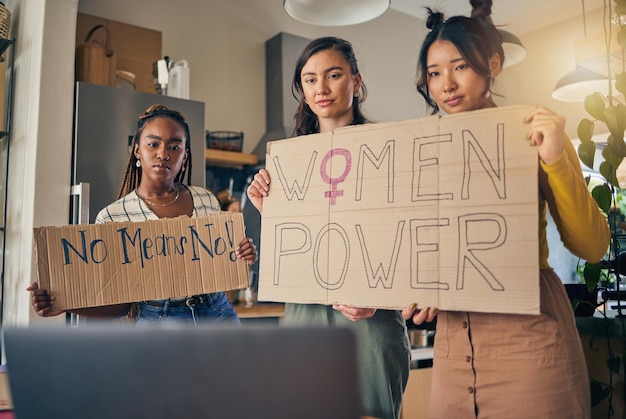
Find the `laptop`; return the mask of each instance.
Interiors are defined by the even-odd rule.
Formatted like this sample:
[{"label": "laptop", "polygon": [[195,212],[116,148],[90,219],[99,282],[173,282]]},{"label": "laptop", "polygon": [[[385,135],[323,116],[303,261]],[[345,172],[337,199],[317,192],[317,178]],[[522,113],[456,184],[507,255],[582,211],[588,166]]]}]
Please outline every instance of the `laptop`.
[{"label": "laptop", "polygon": [[90,326],[86,327],[6,328],[4,334],[7,368],[16,419],[45,418],[86,419],[143,418],[292,419],[357,419],[360,414],[354,337],[349,329],[335,328],[256,327],[247,326],[232,328],[211,327],[137,328],[118,326]]}]

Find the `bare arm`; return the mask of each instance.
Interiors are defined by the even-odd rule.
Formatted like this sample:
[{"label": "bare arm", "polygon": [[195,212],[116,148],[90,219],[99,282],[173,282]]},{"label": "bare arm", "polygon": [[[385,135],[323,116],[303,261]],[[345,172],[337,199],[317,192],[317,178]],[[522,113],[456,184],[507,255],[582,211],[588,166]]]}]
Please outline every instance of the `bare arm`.
[{"label": "bare arm", "polygon": [[129,312],[132,304],[121,304],[70,310],[54,310],[54,296],[50,294],[48,290],[39,288],[38,283],[36,282],[25,289],[31,293],[31,304],[36,313],[42,317],[50,317],[59,315],[66,312],[69,312],[87,317],[98,318],[116,318],[124,316]]},{"label": "bare arm", "polygon": [[376,308],[361,308],[344,305],[335,304],[331,307],[336,310],[343,314],[346,318],[352,321],[357,321],[373,317],[376,312]]}]

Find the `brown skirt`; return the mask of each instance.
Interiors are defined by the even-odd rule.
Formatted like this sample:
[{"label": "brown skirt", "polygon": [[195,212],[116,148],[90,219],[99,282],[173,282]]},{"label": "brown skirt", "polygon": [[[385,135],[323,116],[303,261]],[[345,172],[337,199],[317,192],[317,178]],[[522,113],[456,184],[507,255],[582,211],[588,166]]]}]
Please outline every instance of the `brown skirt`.
[{"label": "brown skirt", "polygon": [[478,418],[590,418],[590,402],[589,381],[586,364],[571,305],[561,281],[553,270],[540,270],[541,315],[522,315],[456,312],[442,312],[438,315],[433,368],[432,385],[429,418]]}]

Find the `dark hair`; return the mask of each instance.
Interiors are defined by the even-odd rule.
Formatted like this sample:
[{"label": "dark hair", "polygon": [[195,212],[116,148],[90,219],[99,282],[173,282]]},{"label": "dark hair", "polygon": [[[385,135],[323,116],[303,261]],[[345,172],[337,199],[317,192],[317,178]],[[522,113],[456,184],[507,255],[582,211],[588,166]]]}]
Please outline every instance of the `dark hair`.
[{"label": "dark hair", "polygon": [[418,73],[416,86],[419,93],[425,98],[427,105],[433,109],[433,114],[439,111],[437,103],[431,98],[428,89],[427,53],[430,47],[436,40],[445,40],[451,42],[458,50],[469,66],[480,75],[484,77],[487,82],[485,93],[490,91],[492,75],[488,60],[496,54],[500,55],[501,63],[504,63],[504,52],[502,46],[502,36],[493,24],[490,17],[492,4],[492,0],[470,0],[472,7],[471,17],[461,16],[454,16],[444,21],[444,14],[428,8],[427,28],[431,30],[424,39],[419,55],[418,64]]},{"label": "dark hair", "polygon": [[[303,68],[311,57],[319,52],[327,50],[334,50],[340,52],[350,65],[353,77],[359,73],[357,62],[353,48],[350,42],[336,37],[323,37],[311,41],[305,48],[300,55],[297,61],[294,73],[291,90],[293,95],[299,103],[297,111],[294,117],[295,121],[295,127],[293,135],[296,136],[315,133],[319,132],[319,127],[318,118],[306,104],[301,79],[301,73]],[[351,125],[364,124],[367,120],[362,113],[360,106],[367,96],[367,90],[363,81],[360,86],[360,93],[352,105],[353,117]]]},{"label": "dark hair", "polygon": [[190,134],[188,125],[184,117],[181,113],[159,104],[156,104],[151,106],[138,118],[137,129],[132,141],[129,159],[122,183],[117,198],[121,198],[137,188],[141,180],[142,172],[141,168],[136,166],[137,158],[134,152],[135,146],[138,145],[142,133],[146,123],[156,118],[162,117],[171,119],[177,122],[183,129],[186,137],[185,146],[187,153],[187,157],[180,171],[175,178],[175,182],[184,182],[185,175],[187,179],[187,185],[191,185],[191,179],[192,159],[190,145]]}]

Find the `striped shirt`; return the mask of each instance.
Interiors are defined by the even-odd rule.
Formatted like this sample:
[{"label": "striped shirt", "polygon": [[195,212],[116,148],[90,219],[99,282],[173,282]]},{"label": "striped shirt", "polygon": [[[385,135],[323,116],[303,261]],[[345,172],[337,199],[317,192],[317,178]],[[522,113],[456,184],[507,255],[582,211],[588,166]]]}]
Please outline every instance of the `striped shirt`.
[{"label": "striped shirt", "polygon": [[[156,220],[160,218],[141,200],[134,189],[133,191],[101,210],[96,217],[95,223],[120,222],[132,221],[133,222],[139,222],[149,220]],[[194,207],[192,217],[202,217],[217,212],[221,211],[219,202],[213,193],[202,187],[181,185],[189,189],[193,200]]]}]

